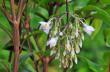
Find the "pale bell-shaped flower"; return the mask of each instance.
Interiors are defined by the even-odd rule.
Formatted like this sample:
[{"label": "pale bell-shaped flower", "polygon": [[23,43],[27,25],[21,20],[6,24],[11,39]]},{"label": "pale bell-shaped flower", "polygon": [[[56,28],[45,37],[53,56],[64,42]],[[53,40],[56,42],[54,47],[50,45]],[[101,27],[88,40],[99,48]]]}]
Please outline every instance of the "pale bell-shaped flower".
[{"label": "pale bell-shaped flower", "polygon": [[60,32],[59,35],[62,36],[63,36],[63,32]]},{"label": "pale bell-shaped flower", "polygon": [[77,44],[75,50],[77,54],[80,52],[80,49],[78,45]]},{"label": "pale bell-shaped flower", "polygon": [[74,59],[70,58],[70,70],[73,66],[73,60]]},{"label": "pale bell-shaped flower", "polygon": [[51,24],[50,26],[51,22],[50,21],[48,22],[42,22],[44,21],[38,23],[42,24],[40,26],[41,31],[42,30],[47,34],[48,34],[51,28]]},{"label": "pale bell-shaped flower", "polygon": [[84,26],[83,30],[89,35],[93,34],[92,33],[95,29],[93,27],[86,24],[83,24],[83,28]]},{"label": "pale bell-shaped flower", "polygon": [[74,59],[75,63],[77,64],[78,63],[77,56],[75,54]]},{"label": "pale bell-shaped flower", "polygon": [[67,38],[66,48],[70,53],[71,50],[71,46],[69,40]]},{"label": "pale bell-shaped flower", "polygon": [[82,48],[82,40],[80,38],[79,47]]},{"label": "pale bell-shaped flower", "polygon": [[63,56],[66,56],[66,51],[64,51],[63,54]]},{"label": "pale bell-shaped flower", "polygon": [[84,36],[82,32],[81,35],[81,39],[84,40]]},{"label": "pale bell-shaped flower", "polygon": [[55,47],[57,43],[58,37],[54,37],[56,38],[52,38],[47,42],[47,46],[50,46],[50,48]]},{"label": "pale bell-shaped flower", "polygon": [[76,38],[79,36],[78,28],[77,30],[76,28],[75,34]]},{"label": "pale bell-shaped flower", "polygon": [[72,49],[71,53],[72,57],[74,57],[75,53],[74,49]]}]

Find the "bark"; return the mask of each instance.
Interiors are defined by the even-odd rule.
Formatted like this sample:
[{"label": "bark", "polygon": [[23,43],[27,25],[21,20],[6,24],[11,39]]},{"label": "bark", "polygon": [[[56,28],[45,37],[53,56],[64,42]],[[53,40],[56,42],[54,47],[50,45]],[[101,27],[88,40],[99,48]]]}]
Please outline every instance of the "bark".
[{"label": "bark", "polygon": [[20,40],[20,36],[19,29],[19,25],[16,21],[14,24],[13,31],[13,39],[14,51],[14,72],[18,72],[19,60],[19,52]]},{"label": "bark", "polygon": [[48,72],[48,66],[50,59],[49,61],[49,57],[43,57],[43,61],[42,59],[43,63],[43,72]]}]

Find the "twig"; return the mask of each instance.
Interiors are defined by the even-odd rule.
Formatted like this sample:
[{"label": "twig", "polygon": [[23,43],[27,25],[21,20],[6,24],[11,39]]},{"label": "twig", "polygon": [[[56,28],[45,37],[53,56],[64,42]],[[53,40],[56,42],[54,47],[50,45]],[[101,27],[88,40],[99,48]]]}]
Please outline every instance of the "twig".
[{"label": "twig", "polygon": [[19,0],[18,6],[18,10],[17,19],[18,19],[21,13],[24,1],[25,0]]},{"label": "twig", "polygon": [[4,14],[8,20],[12,23],[13,21],[12,20],[12,16],[5,10],[6,9],[2,7],[1,9]]},{"label": "twig", "polygon": [[25,4],[24,0],[21,0],[20,2],[18,15],[17,16],[17,21],[20,22],[21,17],[26,6],[26,2]]},{"label": "twig", "polygon": [[16,20],[15,8],[14,4],[14,0],[10,0],[10,5],[13,17],[13,20]]}]

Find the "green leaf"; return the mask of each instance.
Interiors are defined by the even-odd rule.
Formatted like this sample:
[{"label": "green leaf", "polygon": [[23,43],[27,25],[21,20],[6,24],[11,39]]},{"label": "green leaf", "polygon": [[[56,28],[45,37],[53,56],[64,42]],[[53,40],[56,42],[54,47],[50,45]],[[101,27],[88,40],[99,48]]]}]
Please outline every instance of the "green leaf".
[{"label": "green leaf", "polygon": [[33,45],[36,51],[39,52],[40,49],[41,53],[43,51],[44,52],[46,48],[47,41],[47,37],[48,35],[44,32],[40,30],[37,30],[31,33],[30,34],[30,35],[26,37],[27,38],[25,39],[30,38],[31,42]]},{"label": "green leaf", "polygon": [[36,42],[39,49],[44,52],[46,48],[47,42],[47,37],[48,35],[44,32],[39,30],[39,31],[35,36]]},{"label": "green leaf", "polygon": [[76,0],[75,3],[76,6],[75,9],[76,10],[80,9],[88,5],[88,4],[90,0]]},{"label": "green leaf", "polygon": [[106,4],[110,4],[110,0],[100,0],[101,3]]},{"label": "green leaf", "polygon": [[[19,63],[20,61],[19,66],[20,64],[19,68],[19,72],[34,72],[34,68],[33,70],[32,65],[29,61],[31,60],[30,57],[32,54],[33,53],[27,53],[29,54],[25,53],[27,54],[22,54],[20,58],[20,59]],[[27,64],[28,63],[30,64]]]},{"label": "green leaf", "polygon": [[30,26],[33,30],[34,29],[38,28],[40,20],[41,21],[43,21],[43,17],[42,19],[41,17],[36,15],[32,13],[30,15],[31,19],[30,20]]},{"label": "green leaf", "polygon": [[82,61],[87,63],[89,69],[93,71],[94,72],[104,72],[101,70],[101,66],[93,62],[87,58],[85,57],[79,56],[79,57]]},{"label": "green leaf", "polygon": [[[66,13],[66,4],[62,5],[60,8],[59,6],[58,13],[60,15]],[[72,13],[73,13],[73,8],[74,10],[73,5],[73,3],[70,3],[68,4],[69,8],[69,12]]]},{"label": "green leaf", "polygon": [[105,43],[107,47],[110,47],[110,28],[106,28],[105,30],[104,28],[104,37]]},{"label": "green leaf", "polygon": [[103,57],[104,61],[108,64],[110,63],[110,51],[106,51],[105,53],[104,51]]},{"label": "green leaf", "polygon": [[5,32],[6,32],[9,37],[12,38],[12,34],[11,30],[7,28],[7,27],[0,23],[0,29],[1,29]]},{"label": "green leaf", "polygon": [[48,19],[49,15],[47,10],[44,8],[40,7],[36,7],[34,10],[37,15],[45,19]]},{"label": "green leaf", "polygon": [[100,30],[102,26],[102,22],[103,24],[102,20],[98,19],[94,19],[92,23],[92,25],[95,29],[95,30],[92,35],[92,39],[97,35]]},{"label": "green leaf", "polygon": [[19,60],[20,64],[21,64],[25,62],[32,54],[28,53],[30,54],[22,55],[20,58],[20,62]]},{"label": "green leaf", "polygon": [[96,6],[90,5],[87,6],[82,9],[83,10],[86,12],[89,11],[90,13],[90,11],[95,13],[91,14],[93,16],[97,18],[99,18],[104,21],[104,22],[109,24],[110,22],[110,14],[109,14],[104,10]]}]

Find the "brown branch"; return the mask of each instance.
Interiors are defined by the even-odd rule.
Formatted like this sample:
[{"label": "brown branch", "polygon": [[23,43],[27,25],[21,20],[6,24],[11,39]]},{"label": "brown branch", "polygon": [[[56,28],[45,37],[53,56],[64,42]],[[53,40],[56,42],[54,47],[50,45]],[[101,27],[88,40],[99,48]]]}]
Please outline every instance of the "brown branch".
[{"label": "brown branch", "polygon": [[17,21],[20,22],[21,17],[26,6],[26,2],[25,4],[24,0],[21,0],[19,6],[19,11],[17,17]]},{"label": "brown branch", "polygon": [[18,19],[21,13],[24,1],[23,0],[19,0],[18,7],[17,19]]},{"label": "brown branch", "polygon": [[12,23],[13,22],[11,18],[13,17],[3,8],[2,7],[2,11],[8,20]]},{"label": "brown branch", "polygon": [[2,7],[6,9],[5,0],[3,0],[2,5]]},{"label": "brown branch", "polygon": [[19,57],[20,53],[19,55],[20,51],[19,53],[20,41],[20,27],[19,29],[20,25],[20,21],[21,17],[26,5],[26,3],[21,7],[23,7],[19,16],[18,20],[16,20],[16,15],[14,3],[14,0],[10,0],[10,4],[12,15],[10,14],[6,11],[5,0],[3,0],[2,8],[1,8],[5,16],[7,17],[8,21],[12,23],[13,25],[13,38],[14,52],[14,64],[13,68],[14,66],[13,72],[18,72],[19,64]]},{"label": "brown branch", "polygon": [[42,57],[43,67],[43,72],[48,72],[48,66],[50,59],[49,61],[49,57]]},{"label": "brown branch", "polygon": [[11,23],[13,22],[12,19],[12,17],[6,10],[5,0],[3,0],[1,10],[7,18]]},{"label": "brown branch", "polygon": [[14,50],[14,72],[18,72],[19,60],[19,53],[20,41],[20,37],[19,28],[19,24],[17,22],[14,24],[13,33],[13,38]]},{"label": "brown branch", "polygon": [[10,0],[10,5],[13,17],[13,20],[16,20],[15,8],[14,4],[14,0]]}]

